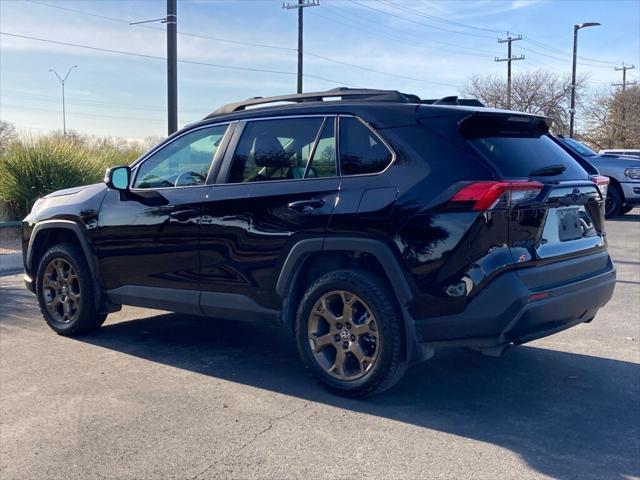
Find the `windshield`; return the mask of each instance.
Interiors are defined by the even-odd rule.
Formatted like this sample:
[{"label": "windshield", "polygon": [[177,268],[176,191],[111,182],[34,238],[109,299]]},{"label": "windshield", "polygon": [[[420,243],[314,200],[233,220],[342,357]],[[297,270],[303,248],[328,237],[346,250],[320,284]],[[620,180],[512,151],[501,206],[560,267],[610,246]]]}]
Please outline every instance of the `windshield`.
[{"label": "windshield", "polygon": [[586,157],[596,156],[598,154],[592,150],[588,147],[581,143],[573,139],[569,138],[565,138],[561,141],[574,151],[580,155]]}]

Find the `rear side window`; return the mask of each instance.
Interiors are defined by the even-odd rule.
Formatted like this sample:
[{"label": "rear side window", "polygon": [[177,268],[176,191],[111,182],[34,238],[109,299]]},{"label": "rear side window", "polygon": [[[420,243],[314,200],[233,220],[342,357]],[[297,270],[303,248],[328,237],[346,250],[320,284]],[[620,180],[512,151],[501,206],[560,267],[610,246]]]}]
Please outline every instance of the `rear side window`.
[{"label": "rear side window", "polygon": [[340,156],[340,169],[342,175],[370,174],[380,172],[386,168],[392,160],[392,154],[389,150],[373,133],[373,132],[357,119],[349,117],[340,117],[340,124],[339,148]]},{"label": "rear side window", "polygon": [[[306,168],[317,138],[321,134],[320,130],[324,122],[323,117],[311,117],[268,120],[258,120],[247,123],[233,157],[228,179],[228,183],[236,183],[258,181],[271,181],[293,179],[301,179],[318,173],[318,169],[310,170]],[[326,164],[331,162],[330,152],[329,157],[322,170],[329,171],[330,167]],[[332,159],[335,166],[335,153]],[[323,147],[330,148],[326,143]]]},{"label": "rear side window", "polygon": [[524,177],[537,176],[533,173],[543,171],[551,167],[564,166],[564,171],[549,176],[571,179],[584,179],[587,175],[586,171],[566,152],[547,135],[543,134],[539,136],[495,136],[474,138],[469,141],[483,154],[486,159],[498,169],[500,173],[506,177]]}]

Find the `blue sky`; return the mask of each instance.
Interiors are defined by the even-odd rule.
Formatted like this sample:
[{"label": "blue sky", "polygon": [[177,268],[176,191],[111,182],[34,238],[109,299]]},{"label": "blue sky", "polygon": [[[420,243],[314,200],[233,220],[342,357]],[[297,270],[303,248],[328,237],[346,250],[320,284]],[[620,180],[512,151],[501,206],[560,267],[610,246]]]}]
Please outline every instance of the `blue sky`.
[{"label": "blue sky", "polygon": [[[541,68],[570,74],[573,23],[598,20],[603,26],[580,31],[579,72],[589,74],[589,89],[605,89],[622,76],[612,68],[623,61],[640,67],[640,0],[603,1],[525,0],[406,1],[402,0],[321,0],[321,6],[305,9],[305,92],[345,85],[400,89],[427,98],[456,94],[471,74],[506,74],[506,64],[493,62],[494,56],[506,57],[506,45],[496,43],[508,31],[525,38],[513,44],[514,54],[525,54],[526,60],[513,63],[514,72]],[[63,75],[71,65],[79,65],[68,78],[67,89],[67,127],[90,134],[139,138],[166,134],[166,63],[162,59],[166,50],[164,25],[129,26],[127,22],[164,17],[166,5],[164,0],[125,1],[103,0],[0,0],[0,32],[148,56],[118,54],[0,34],[0,117],[26,131],[40,132],[61,128],[60,84],[48,70],[53,68]],[[296,12],[282,9],[282,1],[263,0],[212,1],[178,0],[178,55],[181,62],[178,67],[180,126],[196,121],[222,104],[249,97],[290,93],[296,90]],[[628,72],[628,80],[638,79],[638,70]]]}]

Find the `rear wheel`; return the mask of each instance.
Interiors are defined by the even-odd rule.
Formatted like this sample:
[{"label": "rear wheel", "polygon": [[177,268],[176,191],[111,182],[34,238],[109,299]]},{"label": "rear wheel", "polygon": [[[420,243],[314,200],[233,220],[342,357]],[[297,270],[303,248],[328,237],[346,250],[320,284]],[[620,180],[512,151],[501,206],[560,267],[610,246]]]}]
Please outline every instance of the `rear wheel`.
[{"label": "rear wheel", "polygon": [[622,206],[624,200],[623,196],[618,187],[614,185],[610,185],[607,195],[605,203],[605,217],[610,218],[620,214],[623,207]]},{"label": "rear wheel", "polygon": [[66,243],[53,246],[44,254],[39,264],[36,281],[36,292],[42,314],[50,328],[62,335],[74,335],[90,331],[100,326],[106,318],[106,314],[101,315],[96,311],[91,275],[82,251],[74,244]]},{"label": "rear wheel", "polygon": [[345,396],[356,397],[380,392],[390,387],[400,379],[406,368],[406,362],[401,359],[404,345],[401,315],[388,286],[378,277],[368,272],[353,270],[340,270],[323,276],[310,286],[299,305],[296,324],[296,337],[299,353],[303,361],[319,381],[330,391]]}]

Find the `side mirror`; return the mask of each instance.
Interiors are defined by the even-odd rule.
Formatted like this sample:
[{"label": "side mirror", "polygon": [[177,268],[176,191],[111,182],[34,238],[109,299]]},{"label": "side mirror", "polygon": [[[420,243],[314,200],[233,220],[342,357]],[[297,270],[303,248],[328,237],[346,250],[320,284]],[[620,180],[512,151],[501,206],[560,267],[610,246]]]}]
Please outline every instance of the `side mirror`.
[{"label": "side mirror", "polygon": [[117,190],[123,191],[127,191],[129,189],[129,185],[131,172],[130,168],[127,166],[118,166],[107,169],[104,180],[105,184],[110,188]]}]

